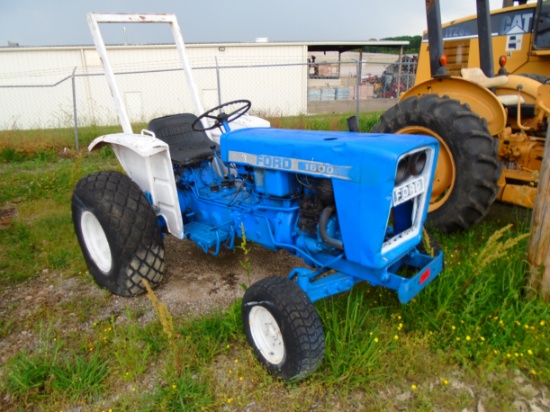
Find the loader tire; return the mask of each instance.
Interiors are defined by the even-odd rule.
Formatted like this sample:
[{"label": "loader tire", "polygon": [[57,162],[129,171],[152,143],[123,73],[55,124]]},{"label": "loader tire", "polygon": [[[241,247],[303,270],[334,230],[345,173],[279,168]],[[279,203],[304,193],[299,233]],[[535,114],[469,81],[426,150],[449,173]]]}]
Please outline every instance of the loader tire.
[{"label": "loader tire", "polygon": [[123,296],[132,296],[140,294],[146,291],[141,279],[147,280],[151,287],[158,285],[163,278],[164,262],[164,248],[162,236],[152,206],[140,188],[127,176],[119,172],[109,171],[102,171],[85,176],[77,183],[72,196],[72,214],[75,231],[88,268],[97,284],[108,289],[113,294]]},{"label": "loader tire", "polygon": [[427,135],[437,138],[440,144],[439,154],[429,209],[428,224],[444,233],[466,230],[479,221],[487,214],[499,191],[498,180],[503,167],[497,159],[498,141],[490,135],[486,126],[486,121],[482,119],[467,106],[456,100],[436,95],[424,95],[403,100],[383,114],[379,122],[373,127],[372,132]]},{"label": "loader tire", "polygon": [[548,84],[549,77],[544,75],[533,73],[520,73],[517,75],[524,77],[534,80],[542,84]]},{"label": "loader tire", "polygon": [[264,365],[270,374],[286,381],[297,381],[303,379],[310,373],[316,370],[322,361],[324,353],[324,336],[321,322],[313,304],[303,290],[294,282],[286,278],[274,277],[269,277],[255,283],[247,289],[242,302],[242,316],[244,329],[247,339],[260,363]]}]

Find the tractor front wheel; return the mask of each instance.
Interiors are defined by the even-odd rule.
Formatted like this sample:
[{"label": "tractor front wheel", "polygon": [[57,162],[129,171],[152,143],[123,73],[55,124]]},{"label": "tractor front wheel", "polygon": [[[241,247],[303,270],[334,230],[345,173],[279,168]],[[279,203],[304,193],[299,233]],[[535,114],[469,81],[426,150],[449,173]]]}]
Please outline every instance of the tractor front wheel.
[{"label": "tractor front wheel", "polygon": [[441,232],[448,233],[460,230],[466,230],[479,221],[487,214],[499,191],[498,181],[502,167],[497,158],[498,140],[490,135],[486,126],[486,122],[459,101],[436,95],[425,95],[417,97],[410,97],[400,102],[383,114],[379,122],[371,131],[375,132],[433,136],[440,142],[440,148],[429,207],[428,222]]},{"label": "tractor front wheel", "polygon": [[139,187],[127,176],[121,173],[101,171],[84,177],[78,183],[73,192],[72,201],[72,214],[75,231],[87,265],[96,283],[109,289],[111,293],[123,296],[134,296],[146,291],[141,279],[146,279],[153,288],[162,281],[164,265],[164,249],[162,236],[152,207]]},{"label": "tractor front wheel", "polygon": [[243,298],[242,307],[242,314],[244,329],[249,343],[253,349],[258,360],[265,366],[269,373],[286,381],[296,381],[302,379],[315,370],[321,362],[324,354],[324,336],[320,319],[311,301],[302,289],[294,282],[286,278],[270,277],[257,282],[248,288]]}]

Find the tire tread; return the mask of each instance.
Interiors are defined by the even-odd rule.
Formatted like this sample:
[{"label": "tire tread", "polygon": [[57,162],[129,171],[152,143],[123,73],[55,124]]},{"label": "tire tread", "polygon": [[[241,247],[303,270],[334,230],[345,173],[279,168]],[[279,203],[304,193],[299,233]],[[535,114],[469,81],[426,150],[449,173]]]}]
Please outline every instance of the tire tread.
[{"label": "tire tread", "polygon": [[[164,250],[161,233],[156,221],[156,217],[149,202],[139,187],[127,176],[117,171],[100,171],[86,176],[79,181],[73,192],[73,216],[76,208],[80,204],[90,205],[97,210],[93,211],[105,222],[105,229],[113,234],[114,240],[120,247],[120,255],[116,256],[117,260],[122,263],[118,272],[107,283],[100,274],[96,274],[91,270],[98,283],[109,288],[112,293],[124,296],[132,296],[145,292],[142,282],[145,278],[153,287],[159,284],[163,277],[164,265]],[[77,224],[75,220],[75,230]]]}]

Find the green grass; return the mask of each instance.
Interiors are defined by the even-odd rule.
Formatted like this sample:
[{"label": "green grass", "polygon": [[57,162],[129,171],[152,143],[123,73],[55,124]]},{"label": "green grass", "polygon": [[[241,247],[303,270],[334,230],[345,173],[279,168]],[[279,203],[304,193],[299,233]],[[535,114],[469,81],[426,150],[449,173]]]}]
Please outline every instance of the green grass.
[{"label": "green grass", "polygon": [[[0,367],[0,409],[5,410],[164,410],[311,410],[451,410],[474,409],[479,399],[470,397],[464,387],[476,388],[487,410],[509,410],[516,396],[519,377],[534,387],[550,389],[550,310],[547,304],[530,296],[526,284],[526,238],[504,251],[498,247],[528,231],[529,212],[508,206],[495,205],[492,214],[469,232],[450,235],[434,234],[445,254],[445,268],[441,275],[411,302],[402,306],[391,291],[362,284],[345,294],[315,303],[326,334],[326,356],[318,371],[303,382],[287,384],[268,376],[256,360],[243,335],[239,301],[228,309],[194,317],[173,317],[171,330],[162,319],[146,318],[143,310],[126,309],[108,316],[99,314],[116,298],[98,288],[94,297],[76,295],[59,302],[52,300],[42,304],[29,301],[26,319],[14,319],[9,305],[0,314],[0,339],[20,339],[23,331],[37,337],[35,346],[6,356],[7,362]],[[0,207],[15,207],[18,213],[11,225],[0,229],[0,289],[5,293],[20,293],[25,298],[24,286],[47,270],[59,281],[91,282],[73,232],[70,207],[71,190],[79,178],[96,170],[118,168],[111,151],[65,156],[38,154],[57,153],[73,138],[68,131],[46,150],[42,145],[20,152],[4,144],[13,134],[0,133],[1,153]],[[270,120],[285,127],[345,128],[345,116],[327,118],[320,116]],[[496,241],[490,238],[511,222],[515,224]],[[68,327],[66,319],[74,319],[82,326],[76,331]],[[90,135],[109,133],[109,129],[92,128]],[[362,128],[375,121],[375,117],[361,119]],[[25,132],[18,131],[17,137],[25,141]],[[31,135],[27,142],[40,141]]]},{"label": "green grass", "polygon": [[[346,114],[321,115],[282,117],[269,118],[272,127],[280,128],[293,129],[324,130],[340,131],[348,129],[347,122],[347,118],[356,115],[353,113]],[[358,122],[360,131],[363,132],[369,131],[378,121],[379,114],[375,113],[361,113]]]},{"label": "green grass", "polygon": [[0,230],[0,285],[21,281],[37,276],[42,269],[83,271],[85,267],[81,262],[81,254],[78,249],[71,218],[70,205],[72,190],[78,180],[85,175],[103,168],[115,169],[119,167],[114,157],[102,151],[84,158],[80,156],[70,159],[54,159],[50,161],[36,159],[4,164],[0,164],[1,177],[0,182],[0,207],[16,207],[18,216],[13,224]]}]

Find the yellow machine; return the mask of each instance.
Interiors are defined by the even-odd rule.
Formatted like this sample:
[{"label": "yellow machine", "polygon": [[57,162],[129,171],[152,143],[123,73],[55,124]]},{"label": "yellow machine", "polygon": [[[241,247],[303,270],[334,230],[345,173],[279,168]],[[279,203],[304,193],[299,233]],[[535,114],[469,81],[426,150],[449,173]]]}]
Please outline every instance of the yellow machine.
[{"label": "yellow machine", "polygon": [[432,135],[440,141],[441,147],[431,202],[429,218],[434,226],[444,232],[466,229],[483,218],[495,199],[531,208],[535,200],[547,129],[547,118],[550,113],[550,0],[539,0],[535,3],[514,5],[514,1],[504,0],[504,8],[489,13],[488,0],[477,0],[477,15],[441,25],[439,0],[426,0],[428,31],[421,46],[415,86],[400,97],[400,102],[383,115],[372,131]]}]

